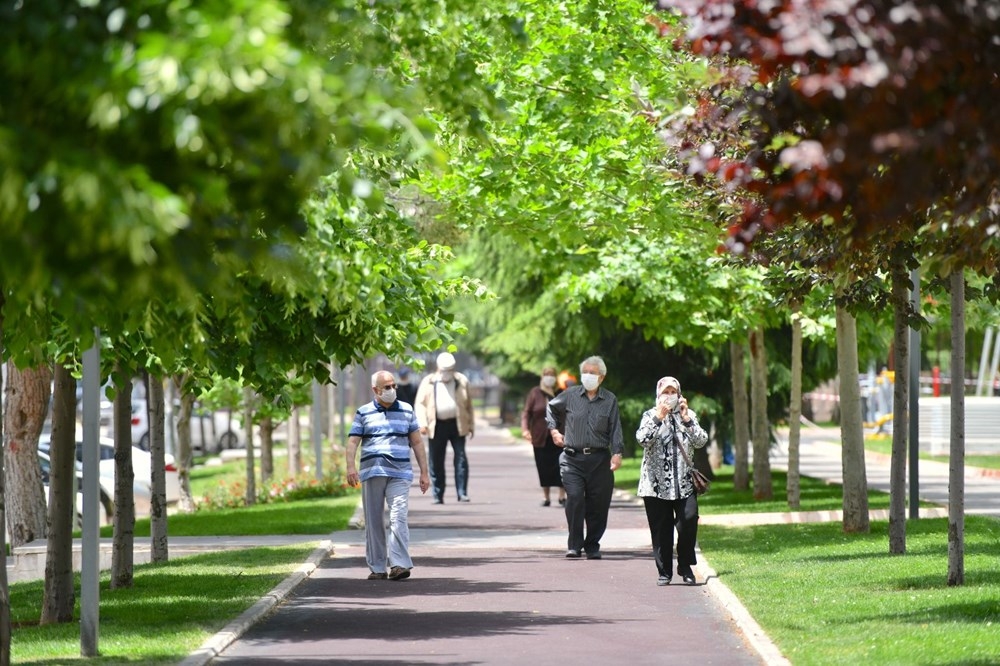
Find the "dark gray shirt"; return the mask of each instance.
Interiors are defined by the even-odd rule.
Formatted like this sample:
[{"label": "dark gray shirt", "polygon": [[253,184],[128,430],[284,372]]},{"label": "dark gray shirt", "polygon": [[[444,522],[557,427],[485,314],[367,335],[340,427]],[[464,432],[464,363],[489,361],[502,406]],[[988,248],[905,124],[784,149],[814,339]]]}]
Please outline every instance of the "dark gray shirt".
[{"label": "dark gray shirt", "polygon": [[596,448],[609,448],[612,454],[623,454],[624,444],[618,404],[616,395],[600,387],[596,396],[592,401],[582,386],[572,386],[548,402],[546,413],[546,419],[549,429],[557,429],[564,433],[566,447],[571,449]]}]

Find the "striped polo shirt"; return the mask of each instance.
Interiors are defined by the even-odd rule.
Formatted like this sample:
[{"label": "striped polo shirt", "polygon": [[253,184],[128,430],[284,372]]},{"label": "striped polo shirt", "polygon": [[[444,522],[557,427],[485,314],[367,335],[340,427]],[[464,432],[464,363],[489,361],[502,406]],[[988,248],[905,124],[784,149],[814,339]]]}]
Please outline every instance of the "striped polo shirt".
[{"label": "striped polo shirt", "polygon": [[612,454],[623,454],[624,444],[617,397],[611,392],[599,387],[596,397],[591,400],[582,386],[572,386],[548,402],[546,413],[546,419],[549,429],[557,429],[564,432],[565,447],[570,449],[597,448],[608,448]]},{"label": "striped polo shirt", "polygon": [[361,482],[377,476],[413,480],[413,474],[410,456],[411,450],[409,442],[410,433],[420,430],[411,404],[397,400],[388,408],[383,407],[376,399],[358,408],[348,436],[356,436],[361,438],[359,475]]}]

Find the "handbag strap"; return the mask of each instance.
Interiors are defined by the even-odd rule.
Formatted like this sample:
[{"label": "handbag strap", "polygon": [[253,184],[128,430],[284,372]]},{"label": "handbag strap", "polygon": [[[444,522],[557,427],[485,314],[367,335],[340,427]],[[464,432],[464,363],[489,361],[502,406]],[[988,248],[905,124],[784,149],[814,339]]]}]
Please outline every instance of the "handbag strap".
[{"label": "handbag strap", "polygon": [[672,415],[667,415],[671,420],[671,426],[674,436],[675,447],[677,447],[689,468],[694,470],[695,468],[692,462],[680,440],[680,434],[677,429]]}]

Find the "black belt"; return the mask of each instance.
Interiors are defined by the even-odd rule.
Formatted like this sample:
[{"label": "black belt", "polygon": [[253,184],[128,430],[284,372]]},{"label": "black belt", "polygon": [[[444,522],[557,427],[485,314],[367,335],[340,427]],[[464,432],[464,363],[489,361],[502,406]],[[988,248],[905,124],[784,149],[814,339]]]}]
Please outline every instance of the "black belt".
[{"label": "black belt", "polygon": [[573,456],[579,454],[588,455],[610,451],[607,447],[586,447],[581,449],[564,448],[564,450],[568,455]]}]

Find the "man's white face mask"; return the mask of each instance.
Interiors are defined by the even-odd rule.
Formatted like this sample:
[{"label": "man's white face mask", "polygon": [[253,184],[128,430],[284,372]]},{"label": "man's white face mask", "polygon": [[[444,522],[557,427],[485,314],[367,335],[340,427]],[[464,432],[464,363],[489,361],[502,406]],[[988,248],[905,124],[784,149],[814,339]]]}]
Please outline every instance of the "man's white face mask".
[{"label": "man's white face mask", "polygon": [[595,390],[599,384],[599,374],[583,373],[581,377],[581,383],[586,390],[589,391]]}]

